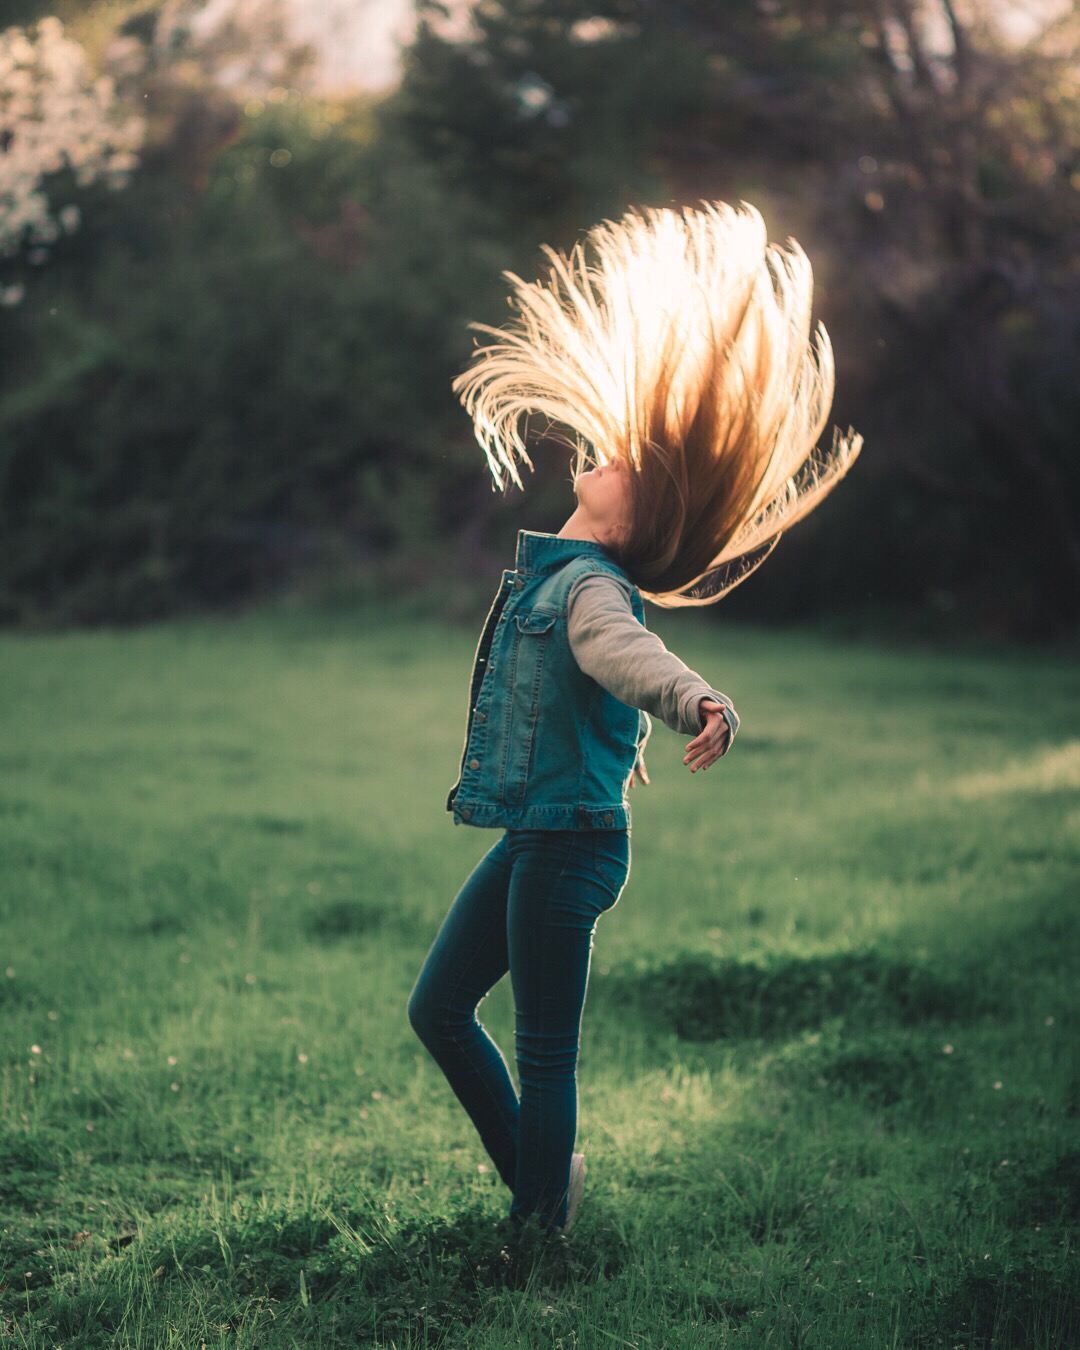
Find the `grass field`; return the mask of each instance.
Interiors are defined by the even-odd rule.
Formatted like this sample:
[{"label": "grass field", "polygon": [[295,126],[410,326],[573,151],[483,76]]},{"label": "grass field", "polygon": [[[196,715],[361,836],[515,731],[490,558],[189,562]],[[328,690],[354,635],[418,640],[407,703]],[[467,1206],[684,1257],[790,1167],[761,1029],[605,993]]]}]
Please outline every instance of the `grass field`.
[{"label": "grass field", "polygon": [[[0,1004],[5,1032],[0,1083],[0,1338],[23,1347],[579,1347],[1027,1347],[1055,1350],[1080,1344],[1080,1067],[1077,1062],[1080,864],[1080,668],[1043,654],[916,655],[666,617],[655,623],[673,647],[736,700],[744,725],[733,752],[705,777],[681,768],[681,740],[658,726],[649,753],[653,787],[635,794],[634,871],[626,893],[598,928],[580,1064],[580,1136],[591,1170],[570,1249],[509,1264],[494,1228],[509,1204],[465,1118],[406,1023],[404,1003],[439,920],[470,865],[497,836],[452,826],[442,804],[457,767],[473,629],[377,616],[280,612],[219,624],[0,640]],[[512,1007],[502,985],[484,1005],[484,1019],[512,1052]]]}]

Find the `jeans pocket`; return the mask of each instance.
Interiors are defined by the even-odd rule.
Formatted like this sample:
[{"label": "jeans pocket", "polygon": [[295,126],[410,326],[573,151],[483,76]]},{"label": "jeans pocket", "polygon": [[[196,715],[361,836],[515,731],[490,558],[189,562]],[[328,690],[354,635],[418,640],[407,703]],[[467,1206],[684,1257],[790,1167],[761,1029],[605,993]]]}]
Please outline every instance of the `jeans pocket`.
[{"label": "jeans pocket", "polygon": [[612,895],[611,906],[616,903],[629,875],[631,855],[629,832],[621,830],[593,831],[593,866],[595,873]]}]

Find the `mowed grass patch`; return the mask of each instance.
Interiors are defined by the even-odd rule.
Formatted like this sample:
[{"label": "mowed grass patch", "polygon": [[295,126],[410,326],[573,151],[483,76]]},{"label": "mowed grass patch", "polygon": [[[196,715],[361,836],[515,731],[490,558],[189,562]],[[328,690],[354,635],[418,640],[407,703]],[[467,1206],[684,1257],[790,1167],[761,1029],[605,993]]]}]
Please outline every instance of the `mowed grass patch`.
[{"label": "mowed grass patch", "polygon": [[[0,639],[0,1007],[7,1035],[0,1075],[0,1324],[13,1344],[29,1346],[731,1346],[1065,1346],[1080,1338],[1074,1247],[1080,1215],[1080,1079],[1076,1058],[1077,883],[1080,878],[1080,674],[1053,656],[903,654],[668,615],[657,621],[672,648],[737,701],[744,727],[729,757],[703,776],[681,767],[682,740],[657,726],[648,754],[653,787],[634,793],[634,874],[618,906],[599,922],[582,1044],[580,1137],[591,1167],[574,1239],[508,1253],[498,1226],[509,1201],[461,1110],[406,1024],[404,1003],[443,912],[494,833],[452,828],[443,806],[459,757],[474,632],[426,620],[267,613],[232,624],[179,624],[132,633]],[[485,1003],[482,1016],[512,1055],[512,1007],[505,980]]]}]

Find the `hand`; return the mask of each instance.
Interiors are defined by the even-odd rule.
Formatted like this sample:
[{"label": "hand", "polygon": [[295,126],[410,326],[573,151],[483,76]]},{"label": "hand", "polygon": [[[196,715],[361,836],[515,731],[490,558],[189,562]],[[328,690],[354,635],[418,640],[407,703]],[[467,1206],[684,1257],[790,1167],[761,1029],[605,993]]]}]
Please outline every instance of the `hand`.
[{"label": "hand", "polygon": [[730,728],[723,714],[723,706],[712,699],[702,699],[699,703],[699,711],[705,723],[704,729],[687,747],[683,763],[690,766],[692,773],[706,769],[726,752],[730,739]]},{"label": "hand", "polygon": [[643,755],[639,755],[631,775],[629,785],[631,789],[640,782],[642,786],[648,786],[650,782]]}]

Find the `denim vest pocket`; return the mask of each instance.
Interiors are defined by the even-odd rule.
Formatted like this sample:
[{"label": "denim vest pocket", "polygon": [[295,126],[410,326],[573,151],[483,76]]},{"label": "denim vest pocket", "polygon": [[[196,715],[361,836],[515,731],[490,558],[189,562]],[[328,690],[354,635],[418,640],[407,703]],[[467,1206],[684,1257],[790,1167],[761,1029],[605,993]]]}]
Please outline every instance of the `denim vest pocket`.
[{"label": "denim vest pocket", "polygon": [[533,751],[541,697],[544,663],[550,637],[558,616],[553,612],[538,610],[517,613],[509,682],[512,693],[503,788],[503,800],[510,805],[520,805],[524,798]]},{"label": "denim vest pocket", "polygon": [[547,633],[553,627],[557,617],[555,613],[538,610],[525,613],[519,613],[516,617],[517,626],[520,633],[539,634]]}]

